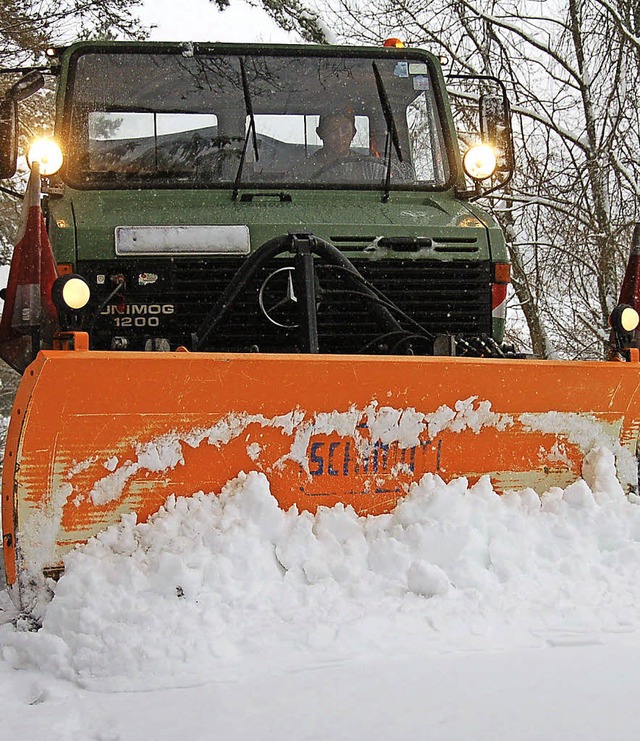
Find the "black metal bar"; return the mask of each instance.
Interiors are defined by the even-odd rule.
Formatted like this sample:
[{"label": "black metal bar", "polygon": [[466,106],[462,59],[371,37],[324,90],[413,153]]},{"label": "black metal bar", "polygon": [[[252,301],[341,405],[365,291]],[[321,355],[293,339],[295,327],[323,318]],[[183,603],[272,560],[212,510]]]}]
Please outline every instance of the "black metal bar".
[{"label": "black metal bar", "polygon": [[400,162],[403,162],[403,155],[401,149],[397,128],[394,120],[392,107],[383,81],[375,60],[372,64],[378,93],[387,127],[388,132]]},{"label": "black metal bar", "polygon": [[[333,244],[313,235],[301,232],[300,233],[284,235],[269,240],[248,256],[246,260],[227,286],[225,290],[201,324],[198,330],[192,334],[192,349],[197,350],[202,348],[206,340],[229,312],[238,297],[248,284],[251,279],[268,261],[285,252],[294,253],[294,238],[307,240],[309,254],[314,254],[331,265],[337,266],[350,273],[362,283],[362,290],[372,298],[372,312],[385,331],[395,331],[403,329],[387,307],[381,304],[375,292],[347,258]],[[317,339],[317,326],[315,331]],[[315,293],[315,283],[313,287]]]},{"label": "black metal bar", "polygon": [[319,353],[319,345],[317,319],[317,310],[315,280],[315,272],[313,255],[311,250],[310,237],[306,236],[292,235],[292,249],[295,254],[295,270],[294,283],[297,295],[301,349],[303,352],[315,354]]},{"label": "black metal bar", "polygon": [[252,135],[252,141],[256,163],[259,159],[257,135],[253,105],[244,60],[240,58],[240,63],[242,83],[246,110],[250,120]]},{"label": "black metal bar", "polygon": [[483,81],[483,80],[495,82],[501,89],[504,96],[507,97],[507,93],[506,86],[500,78],[492,75],[470,74],[447,74],[445,79],[457,79],[478,80]]},{"label": "black metal bar", "polygon": [[24,198],[24,194],[16,191],[12,189],[4,187],[5,186],[0,186],[0,191],[18,199],[23,200]]},{"label": "black metal bar", "polygon": [[284,191],[278,192],[246,192],[240,195],[240,202],[252,202],[256,198],[278,198],[281,203],[289,203],[293,201],[292,196]]},{"label": "black metal bar", "polygon": [[337,266],[346,270],[354,275],[354,279],[361,282],[363,290],[372,297],[373,301],[372,306],[372,312],[382,327],[387,331],[392,331],[401,329],[400,325],[387,308],[381,305],[376,301],[377,297],[373,289],[357,270],[348,258],[341,253],[334,245],[318,237],[314,237],[313,246],[313,252],[329,264]]}]

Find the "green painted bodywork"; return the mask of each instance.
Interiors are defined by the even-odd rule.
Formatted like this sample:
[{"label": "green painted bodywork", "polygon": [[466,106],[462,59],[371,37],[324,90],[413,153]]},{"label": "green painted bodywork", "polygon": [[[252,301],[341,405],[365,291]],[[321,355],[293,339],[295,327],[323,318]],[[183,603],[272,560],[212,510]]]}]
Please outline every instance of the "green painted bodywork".
[{"label": "green painted bodywork", "polygon": [[[396,258],[509,262],[503,235],[494,219],[476,205],[457,195],[454,186],[443,189],[392,190],[388,203],[382,203],[382,191],[344,188],[318,189],[296,187],[286,191],[292,202],[281,202],[277,197],[256,197],[250,202],[233,201],[230,189],[214,188],[141,188],[78,189],[64,183],[64,170],[59,180],[53,182],[47,205],[52,245],[58,262],[75,264],[84,260],[116,259],[114,234],[116,226],[205,225],[248,225],[253,250],[269,239],[292,231],[307,230],[329,241],[338,236],[369,238],[403,236],[433,238],[438,246],[407,253],[387,250],[374,245],[370,250],[356,252],[359,257],[370,255],[371,259],[387,256]],[[92,48],[92,41],[69,47],[62,57],[57,105],[58,115],[57,134],[64,148],[64,111],[69,59],[75,51]],[[419,51],[436,68],[435,83],[440,86],[444,104],[443,123],[449,142],[457,141],[446,92],[445,82],[437,59],[425,51]],[[447,239],[475,236],[478,249],[472,254],[446,249]],[[451,158],[452,180],[460,186],[464,182],[459,153],[456,146]],[[118,50],[141,47],[137,42],[107,44],[100,42],[96,46]],[[240,50],[250,54],[251,48],[234,45],[202,45],[211,50]],[[493,320],[494,337],[501,342],[504,330],[504,320]],[[277,46],[278,50],[288,49],[293,54],[306,54],[309,46]],[[144,49],[163,48],[176,45],[145,43]],[[261,186],[258,193],[269,193],[268,187]],[[357,254],[342,248],[347,257]],[[279,187],[271,192],[275,196],[283,189]],[[334,55],[337,47],[327,47]],[[118,260],[132,259],[117,255]]]},{"label": "green painted bodywork", "polygon": [[[56,256],[61,261],[115,258],[114,231],[118,225],[249,225],[252,246],[258,246],[274,236],[305,229],[328,241],[338,236],[368,237],[393,236],[427,236],[445,241],[449,238],[474,236],[478,241],[477,259],[492,259],[486,221],[482,221],[465,204],[442,192],[437,197],[405,192],[394,194],[389,203],[381,203],[379,192],[311,191],[291,191],[292,201],[282,203],[276,198],[256,198],[250,202],[231,201],[231,190],[204,190],[80,191],[67,188],[64,197],[50,200],[49,209],[52,219],[52,238],[56,244]],[[422,256],[434,257],[433,249],[424,249]],[[491,236],[497,241],[502,234],[491,229]],[[455,259],[460,255],[453,253],[446,258]]]}]

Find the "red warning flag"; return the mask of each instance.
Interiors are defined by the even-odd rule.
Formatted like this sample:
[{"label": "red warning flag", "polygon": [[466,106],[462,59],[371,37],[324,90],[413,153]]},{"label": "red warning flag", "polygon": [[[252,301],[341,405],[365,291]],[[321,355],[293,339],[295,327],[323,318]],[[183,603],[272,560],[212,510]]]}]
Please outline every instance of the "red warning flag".
[{"label": "red warning flag", "polygon": [[57,323],[57,312],[51,299],[51,288],[57,276],[57,268],[48,236],[41,206],[40,178],[38,162],[34,162],[25,194],[22,210],[21,227],[14,249],[4,301],[4,306],[0,323],[0,357],[21,374],[43,345],[51,346],[51,339]]}]

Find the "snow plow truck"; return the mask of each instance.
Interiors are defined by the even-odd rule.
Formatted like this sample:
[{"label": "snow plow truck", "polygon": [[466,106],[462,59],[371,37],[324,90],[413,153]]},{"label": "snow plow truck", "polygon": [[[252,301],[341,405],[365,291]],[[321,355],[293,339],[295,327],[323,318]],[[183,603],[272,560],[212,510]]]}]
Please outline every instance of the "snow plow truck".
[{"label": "snow plow truck", "polygon": [[271,46],[137,42],[84,42],[50,52],[50,64],[43,68],[4,70],[0,115],[0,175],[6,179],[16,172],[21,101],[39,92],[46,74],[57,78],[55,134],[27,151],[31,175],[24,199],[22,228],[12,258],[0,331],[0,355],[23,374],[9,426],[2,483],[3,549],[7,579],[17,602],[28,612],[44,585],[62,573],[64,554],[132,512],[142,521],[160,509],[168,496],[217,491],[240,471],[264,471],[281,506],[312,510],[342,502],[364,515],[388,512],[425,473],[476,480],[487,474],[498,491],[566,486],[580,477],[592,451],[605,445],[614,453],[620,482],[629,492],[636,491],[640,369],[633,335],[639,317],[632,306],[620,304],[613,316],[613,362],[563,362],[525,358],[503,344],[510,265],[502,231],[475,199],[508,183],[514,164],[508,101],[501,81],[479,77],[476,103],[479,136],[461,151],[441,63],[433,54],[392,41],[383,47]]}]

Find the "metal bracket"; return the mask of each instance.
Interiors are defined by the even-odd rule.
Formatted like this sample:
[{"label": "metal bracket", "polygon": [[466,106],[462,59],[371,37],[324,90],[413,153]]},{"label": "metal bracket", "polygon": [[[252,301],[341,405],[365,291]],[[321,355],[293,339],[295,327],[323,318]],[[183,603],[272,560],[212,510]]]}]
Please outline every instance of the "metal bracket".
[{"label": "metal bracket", "polygon": [[53,336],[53,349],[65,351],[89,351],[89,334],[86,332],[72,332],[60,332]]},{"label": "metal bracket", "polygon": [[319,350],[315,277],[315,271],[311,240],[312,236],[305,234],[291,234],[292,243],[291,249],[295,256],[295,270],[294,279],[298,300],[298,304],[301,350],[307,353],[317,354]]}]

